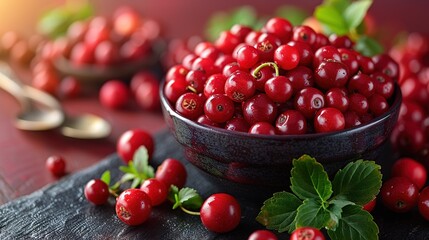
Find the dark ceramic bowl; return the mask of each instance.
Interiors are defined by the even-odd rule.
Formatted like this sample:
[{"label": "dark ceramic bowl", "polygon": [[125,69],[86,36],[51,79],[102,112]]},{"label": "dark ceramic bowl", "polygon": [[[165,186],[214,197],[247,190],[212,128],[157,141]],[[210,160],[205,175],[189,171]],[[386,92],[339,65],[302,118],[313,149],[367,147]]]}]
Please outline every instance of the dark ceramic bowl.
[{"label": "dark ceramic bowl", "polygon": [[386,145],[389,141],[390,134],[397,120],[402,98],[400,88],[396,86],[389,111],[383,115],[376,118],[364,125],[332,133],[320,133],[300,135],[254,135],[201,125],[178,114],[165,97],[161,87],[161,97],[163,114],[169,128],[179,143],[183,146],[187,160],[210,176],[209,179],[223,184],[226,191],[231,188],[244,189],[255,192],[257,186],[267,189],[277,189],[290,187],[290,173],[292,160],[306,154],[310,155],[323,164],[329,175],[333,174],[352,160],[361,159],[375,160],[382,165],[389,164],[381,162],[385,159],[380,157],[386,150]]}]

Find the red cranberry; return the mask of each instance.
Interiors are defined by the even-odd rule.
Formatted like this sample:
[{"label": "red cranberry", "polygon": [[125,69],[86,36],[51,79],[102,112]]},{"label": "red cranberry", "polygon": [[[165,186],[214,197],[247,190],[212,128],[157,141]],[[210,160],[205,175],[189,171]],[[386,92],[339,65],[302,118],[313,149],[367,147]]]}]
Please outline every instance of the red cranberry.
[{"label": "red cranberry", "polygon": [[199,116],[203,114],[204,108],[204,97],[198,94],[191,92],[187,92],[189,93],[185,93],[178,98],[175,105],[175,110],[182,115],[187,118],[192,120],[196,120]]},{"label": "red cranberry", "polygon": [[243,113],[244,117],[249,124],[252,125],[258,122],[266,122],[270,123],[274,122],[275,118],[277,114],[277,107],[273,101],[265,94],[257,94],[243,103]]},{"label": "red cranberry", "polygon": [[307,87],[303,89],[295,96],[294,103],[295,109],[296,109],[302,113],[307,119],[311,119],[314,117],[314,113],[318,110],[324,107],[325,103],[324,100],[324,96],[322,92],[316,88],[311,87]]},{"label": "red cranberry", "polygon": [[281,114],[278,117],[275,124],[277,134],[288,135],[294,135],[305,134],[307,131],[307,121],[303,114],[299,111],[290,109],[285,111]]}]

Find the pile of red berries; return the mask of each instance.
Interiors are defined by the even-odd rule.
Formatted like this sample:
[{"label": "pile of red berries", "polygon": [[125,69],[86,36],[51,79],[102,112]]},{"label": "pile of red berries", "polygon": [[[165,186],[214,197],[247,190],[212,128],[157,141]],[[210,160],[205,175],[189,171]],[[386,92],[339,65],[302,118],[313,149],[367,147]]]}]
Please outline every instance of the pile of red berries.
[{"label": "pile of red berries", "polygon": [[391,136],[391,141],[396,151],[402,156],[408,156],[417,159],[429,168],[429,73],[429,38],[417,33],[411,33],[405,38],[403,42],[394,46],[390,52],[392,56],[399,64],[401,71],[400,77],[398,82],[402,91],[403,99],[400,110],[398,122]]},{"label": "pile of red berries", "polygon": [[327,36],[317,32],[305,25],[293,27],[287,19],[273,18],[267,21],[261,30],[257,30],[241,25],[235,25],[230,30],[222,32],[215,42],[199,42],[193,52],[186,55],[181,63],[170,68],[165,78],[164,94],[176,111],[185,117],[203,124],[232,130],[257,134],[299,134],[337,131],[363,124],[388,111],[391,98],[394,92],[395,82],[399,76],[398,65],[388,54],[381,54],[371,58],[364,56],[353,50],[354,43],[346,36],[331,35]]},{"label": "pile of red berries", "polygon": [[[183,188],[186,182],[187,174],[186,168],[179,160],[172,158],[166,158],[158,167],[153,177],[149,177],[143,181],[135,188],[128,188],[121,192],[116,198],[115,208],[117,217],[126,224],[132,226],[139,225],[148,220],[154,207],[163,204],[167,199],[173,188]],[[199,215],[202,223],[208,230],[219,233],[229,232],[234,229],[239,225],[241,218],[241,208],[239,202],[231,195],[224,193],[215,193],[203,201],[197,212],[184,209],[185,212],[195,215]],[[151,157],[155,148],[152,136],[146,131],[139,129],[133,129],[123,133],[118,140],[117,145],[117,154],[127,163],[132,159],[135,152],[143,145],[147,151],[148,157]],[[114,195],[118,194],[112,190],[106,182],[101,179],[92,179],[84,186],[84,194],[87,200],[95,205],[101,205],[106,203],[111,193]]]}]

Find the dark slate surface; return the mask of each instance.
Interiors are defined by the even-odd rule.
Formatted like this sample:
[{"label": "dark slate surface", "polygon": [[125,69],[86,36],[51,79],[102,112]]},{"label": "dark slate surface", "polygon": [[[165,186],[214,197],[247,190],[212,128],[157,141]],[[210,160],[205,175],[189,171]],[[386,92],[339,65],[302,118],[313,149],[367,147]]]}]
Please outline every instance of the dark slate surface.
[{"label": "dark slate surface", "polygon": [[[261,205],[258,201],[249,202],[248,198],[239,198],[242,208],[242,220],[238,228],[228,234],[217,234],[207,231],[201,223],[199,217],[188,215],[178,210],[172,210],[170,202],[154,208],[149,220],[140,226],[130,227],[124,224],[115,215],[113,198],[104,206],[96,207],[88,203],[83,195],[83,187],[90,179],[98,177],[106,170],[111,170],[113,181],[119,180],[121,174],[117,168],[123,163],[116,155],[112,154],[98,164],[75,174],[66,177],[54,184],[48,186],[29,195],[0,206],[0,239],[169,239],[246,239],[254,230],[264,228],[254,220]],[[387,212],[379,203],[373,215],[381,231],[380,239],[392,240],[396,239],[403,240],[429,239],[429,222],[424,221],[416,211],[405,214],[394,214]],[[178,144],[169,133],[165,132],[156,137],[156,151],[151,163],[155,167],[167,157],[173,157],[184,161],[183,153]],[[189,176],[186,185],[197,189],[204,198],[221,190],[218,185],[214,185],[207,180],[206,176],[185,161]],[[278,239],[288,239],[288,235],[280,234]],[[260,194],[255,190],[255,196]]]}]

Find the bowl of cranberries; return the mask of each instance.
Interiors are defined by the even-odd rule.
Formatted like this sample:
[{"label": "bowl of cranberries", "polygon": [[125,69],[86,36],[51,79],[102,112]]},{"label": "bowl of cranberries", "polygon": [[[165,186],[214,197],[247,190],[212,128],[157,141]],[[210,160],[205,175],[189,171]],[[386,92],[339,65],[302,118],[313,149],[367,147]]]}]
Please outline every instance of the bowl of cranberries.
[{"label": "bowl of cranberries", "polygon": [[130,77],[139,70],[151,68],[155,67],[158,62],[163,46],[163,41],[161,37],[161,28],[159,23],[153,19],[145,18],[133,8],[127,6],[123,6],[114,11],[113,16],[105,16],[97,15],[88,19],[74,22],[69,26],[65,35],[52,41],[45,43],[42,48],[42,54],[49,55],[44,57],[52,58],[54,65],[59,72],[65,75],[72,76],[87,82],[102,82],[109,79],[122,78]]},{"label": "bowl of cranberries", "polygon": [[370,57],[362,55],[353,49],[354,43],[349,37],[318,33],[308,26],[292,26],[288,20],[280,18],[272,18],[259,30],[236,24],[229,30],[222,32],[215,42],[203,41],[197,44],[193,52],[184,57],[182,63],[172,67],[168,71],[160,91],[164,117],[169,128],[176,139],[183,146],[186,158],[194,165],[210,176],[229,185],[248,186],[254,191],[256,185],[265,188],[288,188],[292,160],[306,154],[311,155],[324,165],[328,173],[332,174],[349,162],[361,158],[380,161],[379,156],[385,149],[392,130],[397,120],[401,101],[401,93],[397,83],[399,65],[385,53]]}]

